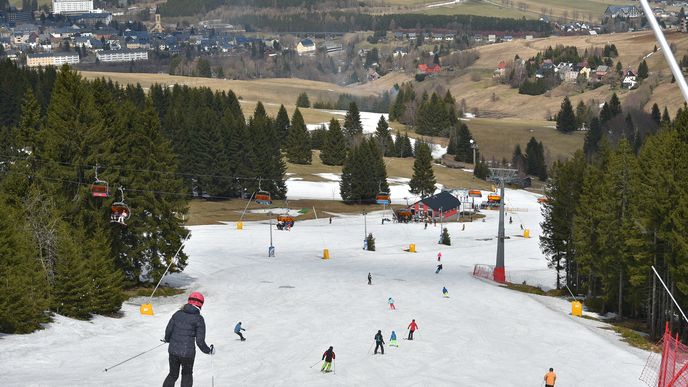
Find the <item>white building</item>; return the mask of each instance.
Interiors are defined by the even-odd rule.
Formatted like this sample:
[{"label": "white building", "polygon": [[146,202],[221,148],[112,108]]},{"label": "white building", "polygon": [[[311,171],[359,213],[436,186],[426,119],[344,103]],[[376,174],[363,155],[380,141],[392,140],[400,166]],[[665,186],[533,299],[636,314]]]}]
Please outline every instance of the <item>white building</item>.
[{"label": "white building", "polygon": [[148,51],[144,50],[124,49],[117,50],[101,51],[96,53],[97,59],[101,62],[126,62],[135,61],[148,60]]},{"label": "white building", "polygon": [[53,8],[53,13],[56,14],[83,13],[89,13],[94,11],[93,0],[52,0]]},{"label": "white building", "polygon": [[50,66],[60,66],[64,64],[77,64],[80,62],[79,55],[75,53],[46,53],[42,54],[27,54],[27,67]]}]

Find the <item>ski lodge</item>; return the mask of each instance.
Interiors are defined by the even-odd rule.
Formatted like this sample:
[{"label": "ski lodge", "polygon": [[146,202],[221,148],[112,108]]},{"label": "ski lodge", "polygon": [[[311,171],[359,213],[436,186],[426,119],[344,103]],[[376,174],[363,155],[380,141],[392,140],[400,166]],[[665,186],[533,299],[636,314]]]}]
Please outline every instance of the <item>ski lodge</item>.
[{"label": "ski lodge", "polygon": [[447,220],[458,217],[461,205],[461,203],[459,199],[448,192],[443,191],[435,195],[423,199],[409,206],[407,210],[411,212],[413,218],[423,219],[427,217],[428,219]]}]

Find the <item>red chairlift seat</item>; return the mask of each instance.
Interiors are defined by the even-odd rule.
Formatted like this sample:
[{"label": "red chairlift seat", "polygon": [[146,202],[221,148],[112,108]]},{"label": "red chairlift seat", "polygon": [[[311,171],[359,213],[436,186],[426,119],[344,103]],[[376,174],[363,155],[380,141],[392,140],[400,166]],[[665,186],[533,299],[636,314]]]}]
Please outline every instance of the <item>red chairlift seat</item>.
[{"label": "red chairlift seat", "polygon": [[255,195],[255,199],[256,203],[263,205],[271,205],[272,203],[271,197],[269,192],[263,191],[258,191]]},{"label": "red chairlift seat", "polygon": [[125,225],[126,225],[126,221],[130,218],[131,212],[128,206],[123,202],[116,202],[111,205],[111,222],[119,223]]},{"label": "red chairlift seat", "polygon": [[474,197],[481,198],[482,196],[482,194],[480,190],[469,190],[468,192],[468,196],[470,197]]},{"label": "red chairlift seat", "polygon": [[93,197],[105,197],[105,198],[109,197],[109,187],[107,181],[97,180],[92,184],[90,188],[92,196]]},{"label": "red chairlift seat", "polygon": [[376,196],[376,200],[377,204],[381,204],[388,205],[391,203],[390,197],[390,193],[388,192],[379,192]]}]

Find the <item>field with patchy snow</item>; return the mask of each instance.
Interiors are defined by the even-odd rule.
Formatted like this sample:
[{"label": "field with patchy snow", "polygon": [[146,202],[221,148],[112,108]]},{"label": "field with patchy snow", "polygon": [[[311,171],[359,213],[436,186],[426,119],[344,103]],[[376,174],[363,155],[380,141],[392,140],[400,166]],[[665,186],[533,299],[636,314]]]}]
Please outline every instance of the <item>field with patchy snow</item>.
[{"label": "field with patchy snow", "polygon": [[[599,329],[600,323],[572,317],[567,301],[515,292],[474,278],[470,274],[475,263],[494,264],[498,213],[487,210],[485,222],[448,225],[453,246],[438,246],[440,226],[424,229],[422,224],[381,224],[381,213],[367,215],[367,230],[375,235],[377,252],[362,251],[363,216],[336,216],[332,222],[301,221],[290,231],[273,231],[276,258],[266,258],[269,234],[267,222],[245,222],[242,232],[229,225],[191,227],[192,236],[187,246],[190,262],[184,273],[170,276],[165,281],[204,293],[207,301],[203,309],[208,331],[207,340],[218,348],[214,358],[198,353],[195,368],[195,385],[210,386],[213,374],[216,386],[541,386],[544,373],[552,366],[558,374],[557,386],[643,386],[638,377],[648,353],[624,345],[613,332]],[[0,382],[4,386],[160,386],[167,372],[167,348],[161,347],[105,373],[102,369],[159,344],[169,317],[184,303],[186,295],[154,300],[155,316],[139,316],[136,299],[124,304],[122,319],[99,317],[86,323],[57,316],[47,329],[28,335],[0,336]],[[532,282],[551,287],[555,279],[538,247],[540,213],[536,195],[522,191],[507,191],[508,205],[521,210],[511,214],[515,223],[507,226],[506,257],[507,272],[519,273]],[[385,355],[371,356],[373,337],[379,328],[387,341],[393,329],[399,337],[399,348],[386,348]],[[329,345],[335,346],[336,373],[320,374],[318,360]],[[401,340],[411,319],[416,319],[420,329],[414,341]],[[241,343],[231,329],[242,320],[247,341]],[[444,270],[435,275],[437,251],[442,251]],[[532,239],[519,238],[521,224],[532,231]],[[410,242],[417,244],[418,254],[403,252]],[[397,311],[388,310],[387,297],[395,298]],[[322,248],[330,248],[331,260],[321,260]],[[442,298],[441,287],[447,286],[451,298]],[[367,286],[367,273],[372,272],[373,286]]]}]

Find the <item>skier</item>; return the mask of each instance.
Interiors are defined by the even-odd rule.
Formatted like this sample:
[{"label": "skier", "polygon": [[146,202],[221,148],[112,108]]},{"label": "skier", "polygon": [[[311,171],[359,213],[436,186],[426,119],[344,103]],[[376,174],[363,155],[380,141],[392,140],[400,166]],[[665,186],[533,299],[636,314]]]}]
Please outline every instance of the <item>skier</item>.
[{"label": "skier", "polygon": [[384,348],[383,344],[385,344],[381,331],[382,330],[378,330],[378,331],[374,338],[376,343],[374,354],[377,354],[378,347],[379,348],[381,349],[381,354],[384,354]]},{"label": "skier", "polygon": [[389,346],[399,347],[398,346],[397,339],[395,331],[392,331],[390,339]]},{"label": "skier", "polygon": [[449,297],[447,288],[445,287],[443,287],[442,292],[443,292],[443,296],[446,298],[448,298]]},{"label": "skier", "polygon": [[407,328],[409,331],[408,340],[413,340],[413,335],[415,331],[419,329],[415,321],[415,319],[414,318]]},{"label": "skier", "polygon": [[463,224],[462,229],[462,231],[465,231],[465,224]]},{"label": "skier", "polygon": [[512,224],[513,222],[511,215],[509,218],[509,224]]},{"label": "skier", "polygon": [[333,351],[333,346],[331,346],[323,353],[321,361],[322,360],[324,360],[323,367],[322,365],[321,372],[331,372],[332,361],[335,359],[335,354]]},{"label": "skier", "polygon": [[332,224],[332,218],[330,215],[329,220],[329,224]]},{"label": "skier", "polygon": [[390,305],[390,310],[396,310],[395,308],[394,301],[391,297],[388,299],[389,307]]},{"label": "skier", "polygon": [[549,372],[544,376],[545,386],[546,387],[554,387],[556,379],[556,375],[553,370],[553,368],[549,368]]},{"label": "skier", "polygon": [[372,277],[370,271],[368,274],[368,285],[372,285]]},{"label": "skier", "polygon": [[428,224],[426,220],[424,227],[424,229],[427,229]]},{"label": "skier", "polygon": [[440,272],[443,268],[442,264],[441,263],[437,265],[436,274]]},{"label": "skier", "polygon": [[245,341],[246,340],[243,336],[241,332],[246,330],[240,326],[243,324],[240,322],[238,322],[235,327],[234,329],[234,333],[238,335],[240,337],[241,341]]},{"label": "skier", "polygon": [[440,252],[438,252],[437,257],[437,261],[439,262],[441,261],[442,253]]},{"label": "skier", "polygon": [[208,346],[205,342],[205,323],[200,311],[204,302],[204,296],[198,292],[192,292],[188,299],[188,303],[175,313],[169,321],[165,331],[164,342],[168,343],[169,363],[170,371],[163,383],[163,387],[174,387],[176,381],[179,377],[179,369],[181,365],[182,382],[181,383],[182,387],[191,387],[193,384],[193,367],[195,356],[195,344],[205,354],[214,354],[215,350],[213,345]]}]

